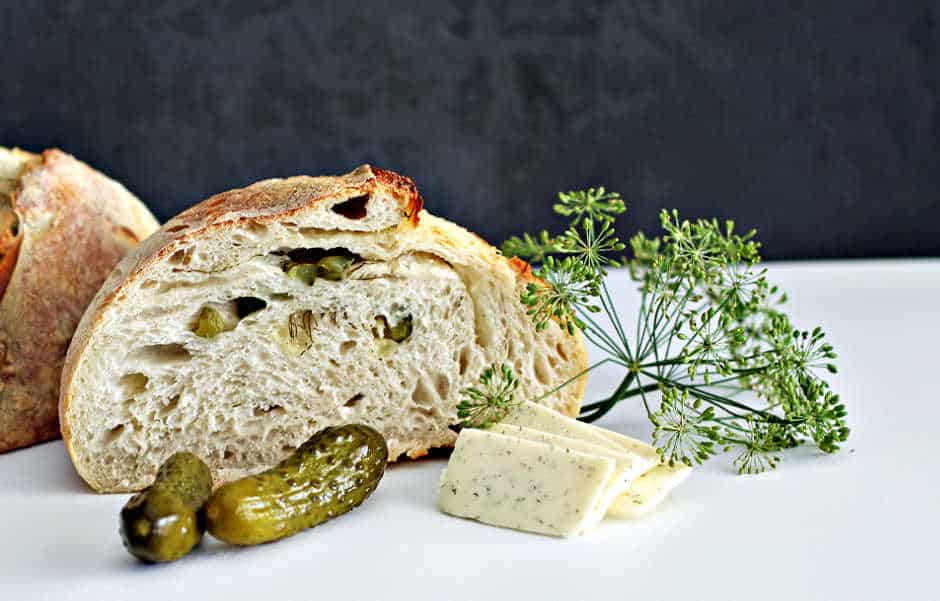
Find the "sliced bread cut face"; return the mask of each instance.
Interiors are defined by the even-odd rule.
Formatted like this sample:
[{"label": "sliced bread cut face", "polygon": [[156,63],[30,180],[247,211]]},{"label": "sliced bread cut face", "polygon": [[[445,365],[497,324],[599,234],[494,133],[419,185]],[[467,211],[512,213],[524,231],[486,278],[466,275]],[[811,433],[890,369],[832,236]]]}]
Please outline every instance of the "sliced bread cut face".
[{"label": "sliced bread cut face", "polygon": [[[218,195],[175,217],[116,268],[84,316],[66,361],[60,406],[63,436],[78,473],[97,491],[133,491],[149,485],[161,461],[178,450],[192,451],[208,463],[218,484],[276,464],[321,427],[358,421],[379,429],[387,439],[391,458],[421,456],[431,448],[453,446],[459,391],[475,383],[486,366],[506,362],[520,378],[519,395],[533,399],[584,370],[587,359],[581,335],[570,336],[555,325],[537,333],[519,300],[520,291],[534,278],[524,262],[506,259],[480,238],[455,225],[426,213],[412,181],[391,172],[363,166],[344,176],[270,180]],[[583,392],[583,378],[544,402],[569,415],[577,412]]]}]

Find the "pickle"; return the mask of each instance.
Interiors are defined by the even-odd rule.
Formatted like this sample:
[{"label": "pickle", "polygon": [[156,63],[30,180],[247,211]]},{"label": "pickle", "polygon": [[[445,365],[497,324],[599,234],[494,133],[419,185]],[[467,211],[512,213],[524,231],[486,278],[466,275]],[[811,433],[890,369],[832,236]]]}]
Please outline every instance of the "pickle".
[{"label": "pickle", "polygon": [[401,319],[393,326],[386,326],[385,337],[391,339],[397,343],[401,343],[409,338],[412,332],[413,322],[413,318],[410,314]]},{"label": "pickle", "polygon": [[181,558],[200,542],[204,526],[198,511],[210,496],[212,488],[211,472],[204,462],[190,453],[175,453],[159,469],[153,485],[132,497],[122,509],[120,516],[120,532],[125,548],[133,555],[144,562],[168,562]]},{"label": "pickle", "polygon": [[319,524],[349,511],[363,502],[376,488],[384,473],[388,458],[387,444],[380,433],[368,426],[355,424],[327,428],[315,434],[289,457],[270,470],[222,486],[213,493],[204,509],[205,520],[209,533],[222,541],[237,545],[251,545],[278,540]]},{"label": "pickle", "polygon": [[225,330],[225,323],[223,318],[218,310],[210,306],[206,306],[201,309],[192,332],[203,338],[212,338]]},{"label": "pickle", "polygon": [[316,264],[294,263],[289,263],[286,267],[285,271],[288,277],[298,280],[308,285],[313,285],[317,276],[318,268]]},{"label": "pickle", "polygon": [[324,257],[317,262],[318,271],[317,272],[318,277],[333,281],[339,281],[345,278],[348,272],[349,267],[356,261],[356,257],[349,254],[341,255],[329,255]]}]

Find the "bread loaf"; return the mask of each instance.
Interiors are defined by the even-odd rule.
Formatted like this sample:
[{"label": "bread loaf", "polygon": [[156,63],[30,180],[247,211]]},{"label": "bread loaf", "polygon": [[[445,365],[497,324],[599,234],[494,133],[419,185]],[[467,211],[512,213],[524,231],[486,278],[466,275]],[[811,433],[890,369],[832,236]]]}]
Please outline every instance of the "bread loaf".
[{"label": "bread loaf", "polygon": [[[273,465],[323,426],[359,421],[379,429],[387,439],[391,458],[422,456],[431,448],[452,446],[460,391],[476,382],[486,365],[506,362],[520,379],[519,395],[532,399],[583,371],[587,357],[580,333],[571,337],[554,324],[537,333],[519,300],[521,290],[534,278],[526,263],[505,258],[479,237],[422,210],[422,200],[412,180],[388,171],[363,166],[343,176],[275,179],[219,194],[173,218],[115,269],[83,317],[66,360],[60,405],[63,437],[78,473],[97,491],[131,491],[147,486],[163,459],[184,449],[206,460],[218,484]],[[580,381],[543,401],[570,415],[577,412],[584,387]]]},{"label": "bread loaf", "polygon": [[118,260],[159,227],[155,219],[133,195],[120,185],[67,154],[51,149],[39,155],[0,147],[0,453],[59,436],[57,412],[60,372],[68,344],[85,307]]}]

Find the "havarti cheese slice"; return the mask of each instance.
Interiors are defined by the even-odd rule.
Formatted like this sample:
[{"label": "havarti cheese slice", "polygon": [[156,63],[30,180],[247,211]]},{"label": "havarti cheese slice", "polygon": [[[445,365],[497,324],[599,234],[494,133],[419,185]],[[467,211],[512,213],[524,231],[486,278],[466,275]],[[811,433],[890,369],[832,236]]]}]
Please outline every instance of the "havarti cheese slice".
[{"label": "havarti cheese slice", "polygon": [[644,442],[621,434],[573,419],[549,408],[532,402],[525,402],[509,414],[501,423],[509,425],[520,426],[579,440],[615,451],[631,453],[647,462],[648,469],[635,478],[631,486],[617,496],[609,508],[608,516],[628,518],[638,517],[648,513],[662,502],[670,492],[689,475],[691,468],[682,464],[671,466],[661,462],[656,448]]},{"label": "havarti cheese slice", "polygon": [[654,464],[636,454],[612,449],[578,439],[558,435],[522,426],[500,423],[488,427],[489,431],[520,439],[543,443],[568,451],[573,450],[612,459],[615,463],[606,491],[598,500],[594,510],[598,514],[597,521],[608,515],[610,508],[621,496],[629,491],[636,478],[650,469]]},{"label": "havarti cheese slice", "polygon": [[493,525],[549,535],[565,537],[576,535],[596,524],[605,515],[597,510],[600,501],[607,492],[617,464],[612,458],[483,430],[464,429],[459,436],[453,452],[441,478],[438,505],[443,512]]},{"label": "havarti cheese slice", "polygon": [[635,518],[647,514],[664,500],[670,491],[680,484],[691,473],[691,468],[683,463],[672,466],[662,463],[655,466],[635,479],[629,488],[617,497],[609,507],[607,515],[612,517],[627,518]]}]

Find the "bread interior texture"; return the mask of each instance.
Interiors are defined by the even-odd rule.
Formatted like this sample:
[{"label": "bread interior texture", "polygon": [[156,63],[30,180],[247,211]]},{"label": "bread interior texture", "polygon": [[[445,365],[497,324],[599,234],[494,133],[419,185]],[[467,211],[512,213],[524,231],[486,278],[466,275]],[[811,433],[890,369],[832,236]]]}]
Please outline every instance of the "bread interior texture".
[{"label": "bread interior texture", "polygon": [[[381,430],[388,442],[391,456],[419,456],[431,448],[452,445],[460,390],[474,384],[487,364],[507,362],[520,378],[522,391],[531,398],[573,376],[582,366],[572,358],[581,346],[555,326],[537,334],[518,300],[521,285],[505,260],[483,259],[461,247],[482,244],[459,228],[423,212],[418,229],[382,212],[391,202],[372,199],[362,205],[337,203],[331,214],[301,213],[293,219],[243,221],[221,233],[189,242],[184,239],[122,289],[120,297],[103,312],[71,385],[70,430],[72,458],[85,477],[103,490],[134,490],[146,485],[161,462],[174,451],[189,450],[206,460],[218,481],[226,481],[277,463],[319,429],[337,423],[362,422]],[[299,278],[290,267],[313,264],[324,257],[342,257],[342,277]],[[580,393],[574,389],[549,401],[557,408],[570,407]],[[452,228],[449,242],[443,245],[420,228]]]}]

